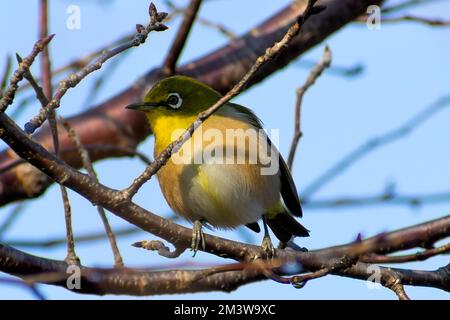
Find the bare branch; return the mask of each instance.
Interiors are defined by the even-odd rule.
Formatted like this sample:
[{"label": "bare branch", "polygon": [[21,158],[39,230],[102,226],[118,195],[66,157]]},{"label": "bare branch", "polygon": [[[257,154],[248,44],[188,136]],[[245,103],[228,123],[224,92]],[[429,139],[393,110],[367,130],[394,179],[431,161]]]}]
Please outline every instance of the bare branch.
[{"label": "bare branch", "polygon": [[69,89],[76,86],[87,76],[91,73],[101,68],[106,61],[128,49],[138,46],[145,42],[150,32],[155,31],[163,31],[168,28],[162,23],[167,14],[165,13],[158,13],[155,6],[151,2],[149,11],[150,15],[150,23],[145,27],[141,25],[136,25],[137,32],[131,41],[114,49],[102,53],[95,62],[89,65],[77,72],[68,76],[65,80],[61,81],[55,94],[50,102],[45,107],[41,109],[38,115],[25,124],[25,131],[31,134],[44,123],[51,111],[59,107],[61,99]]},{"label": "bare branch", "polygon": [[[76,133],[70,125],[64,118],[60,117],[60,121],[67,132],[69,136],[77,148],[83,163],[83,167],[85,168],[89,175],[95,182],[99,182],[97,175],[90,160],[88,151],[85,149]],[[114,266],[118,268],[123,267],[124,265],[116,240],[115,236],[109,223],[104,208],[100,206],[96,206],[98,212],[100,216],[106,232],[114,257]]]},{"label": "bare branch", "polygon": [[10,55],[8,55],[6,59],[5,69],[4,70],[3,75],[0,81],[0,100],[3,96],[3,91],[5,90],[12,67],[12,59]]},{"label": "bare branch", "polygon": [[[411,22],[415,22],[423,24],[434,27],[443,27],[450,26],[450,21],[446,20],[429,18],[425,17],[421,17],[412,15],[402,15],[404,16],[394,17],[382,17],[381,22],[384,23],[388,23]],[[362,16],[355,20],[362,23],[366,23],[367,19],[367,16]]]},{"label": "bare branch", "polygon": [[155,240],[151,241],[148,241],[144,240],[142,241],[136,242],[132,244],[134,247],[141,248],[151,251],[157,251],[159,255],[160,255],[167,258],[176,258],[180,256],[188,247],[184,246],[177,246],[174,251],[170,251],[170,249],[166,246],[165,246],[163,242]]},{"label": "bare branch", "polygon": [[201,5],[202,0],[191,0],[188,8],[184,12],[184,18],[174,40],[166,57],[162,67],[162,71],[165,76],[174,75],[176,66],[178,60],[185,45],[191,29],[194,23],[196,17]]},{"label": "bare branch", "polygon": [[437,113],[450,105],[450,95],[442,97],[426,108],[414,116],[409,120],[396,129],[386,132],[379,136],[373,138],[362,144],[350,152],[335,164],[323,173],[311,183],[304,188],[301,197],[306,199],[330,182],[334,178],[343,172],[357,161],[368,154],[381,147],[407,136],[425,122]]},{"label": "bare branch", "polygon": [[313,85],[323,72],[327,68],[331,65],[332,57],[331,51],[327,45],[324,50],[323,56],[321,60],[311,71],[305,83],[301,87],[296,90],[297,97],[295,109],[295,122],[294,135],[291,144],[291,146],[287,162],[288,167],[292,170],[293,163],[295,154],[299,140],[303,134],[301,128],[301,109],[303,97],[306,91]]},{"label": "bare branch", "polygon": [[412,254],[406,255],[384,256],[386,255],[371,254],[365,257],[361,257],[361,261],[371,263],[403,263],[417,261],[423,261],[435,256],[448,253],[450,252],[450,243],[435,248],[429,249]]},{"label": "bare branch", "polygon": [[405,0],[405,1],[398,3],[395,4],[391,6],[387,6],[382,8],[382,12],[385,13],[390,13],[400,11],[406,9],[407,9],[421,5],[427,4],[431,4],[434,2],[447,1],[445,0]]},{"label": "bare branch", "polygon": [[398,205],[415,207],[428,204],[442,203],[446,203],[450,202],[450,192],[441,192],[426,194],[398,194],[394,192],[388,191],[377,195],[350,197],[341,197],[330,199],[324,199],[310,200],[306,199],[302,202],[305,206],[311,209],[337,208],[352,207],[357,207],[386,204],[387,205]]},{"label": "bare branch", "polygon": [[[198,16],[197,19],[198,23],[203,25],[203,26],[211,28],[216,30],[221,34],[232,40],[236,38],[237,38],[236,34],[230,30],[225,26],[224,25],[210,20],[200,16]],[[181,14],[179,13],[184,13],[186,10],[175,5],[172,1],[168,0],[165,0],[164,3],[172,10],[174,15]]]},{"label": "bare branch", "polygon": [[0,239],[4,238],[4,234],[13,224],[18,218],[23,211],[25,207],[25,203],[22,202],[13,207],[13,208],[9,214],[0,226]]},{"label": "bare branch", "polygon": [[15,71],[11,79],[10,78],[10,83],[1,100],[0,101],[0,113],[4,113],[7,108],[13,101],[15,97],[16,90],[18,89],[18,83],[23,79],[24,75],[30,67],[34,61],[36,57],[48,44],[52,39],[54,35],[47,36],[49,37],[38,40],[35,44],[31,53],[27,57],[23,59],[22,63],[19,64],[19,68]]}]

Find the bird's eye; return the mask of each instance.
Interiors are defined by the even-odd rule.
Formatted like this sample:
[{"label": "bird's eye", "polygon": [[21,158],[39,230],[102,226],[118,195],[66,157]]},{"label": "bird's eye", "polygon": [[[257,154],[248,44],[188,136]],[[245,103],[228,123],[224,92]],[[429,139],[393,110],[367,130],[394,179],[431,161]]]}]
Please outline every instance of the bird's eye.
[{"label": "bird's eye", "polygon": [[176,109],[180,108],[182,104],[182,100],[181,96],[177,93],[170,93],[168,96],[167,100],[167,104],[172,108]]}]

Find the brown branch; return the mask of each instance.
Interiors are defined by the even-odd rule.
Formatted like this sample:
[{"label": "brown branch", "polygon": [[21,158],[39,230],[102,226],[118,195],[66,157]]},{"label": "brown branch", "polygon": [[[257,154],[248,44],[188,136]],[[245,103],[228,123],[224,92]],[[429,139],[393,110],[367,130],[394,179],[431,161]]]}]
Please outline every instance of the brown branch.
[{"label": "brown branch", "polygon": [[[216,30],[221,34],[225,36],[230,39],[234,39],[237,38],[236,34],[223,25],[210,20],[200,16],[198,16],[197,19],[198,23],[206,27],[208,27]],[[166,0],[164,2],[172,11],[173,9],[173,15],[177,15],[181,13],[184,13],[186,10],[175,5],[172,1]]]},{"label": "brown branch", "polygon": [[314,6],[317,0],[308,0],[307,5],[302,14],[298,17],[296,21],[288,30],[281,40],[265,50],[264,54],[257,58],[249,70],[235,86],[215,103],[197,116],[196,120],[192,123],[180,137],[168,145],[158,156],[151,165],[149,165],[141,175],[135,179],[131,185],[122,191],[123,199],[128,200],[132,199],[145,182],[147,182],[170,158],[173,152],[179,150],[186,141],[190,139],[196,129],[215,112],[234,97],[241,93],[248,83],[254,76],[266,63],[270,61],[284,49],[289,45],[292,40],[299,32],[305,21],[311,16],[323,11],[324,7],[318,6]]},{"label": "brown branch", "polygon": [[178,30],[175,38],[166,57],[162,67],[162,71],[165,77],[166,76],[174,75],[177,62],[185,45],[190,32],[202,2],[202,0],[191,0],[191,1],[188,7],[184,12],[184,18]]},{"label": "brown branch", "polygon": [[165,31],[167,28],[162,22],[167,15],[165,12],[158,13],[155,6],[151,2],[149,11],[150,17],[150,23],[145,27],[139,24],[136,26],[137,32],[132,40],[125,44],[108,51],[103,52],[97,59],[95,62],[90,64],[76,73],[69,75],[67,78],[60,82],[55,94],[49,103],[45,107],[41,109],[38,115],[25,124],[25,130],[31,134],[42,125],[49,115],[51,111],[59,107],[62,98],[70,88],[74,88],[76,86],[88,75],[102,67],[103,63],[126,50],[140,45],[145,42],[150,32],[155,31]]},{"label": "brown branch", "polygon": [[132,244],[132,246],[139,248],[142,248],[151,251],[157,251],[159,255],[167,258],[171,258],[171,259],[179,257],[188,247],[186,246],[176,246],[174,251],[170,251],[170,250],[162,241],[154,240],[150,241],[142,240],[144,241],[139,241]]},{"label": "brown branch", "polygon": [[[41,74],[43,83],[43,89],[39,87],[29,69],[24,75],[32,86],[36,93],[37,97],[41,103],[41,107],[44,108],[48,103],[53,94],[52,85],[52,77],[48,45],[42,52],[40,63]],[[76,256],[72,225],[72,214],[70,202],[66,188],[60,184],[59,186],[64,209],[64,213],[66,229],[67,245],[67,250],[66,261],[70,263],[78,264],[80,259]],[[39,9],[39,38],[45,38],[48,34],[48,4],[47,0],[40,0]],[[59,140],[58,129],[56,121],[56,110],[51,110],[48,115],[49,125],[51,130],[53,147],[55,155],[58,156],[59,152]]]},{"label": "brown branch", "polygon": [[[220,92],[225,93],[240,80],[256,57],[264,52],[265,48],[285,33],[288,27],[304,7],[302,1],[291,4],[257,27],[223,47],[209,54],[179,68],[178,72],[198,79],[210,85]],[[150,71],[127,89],[101,104],[77,116],[67,119],[78,134],[84,145],[97,144],[124,146],[134,149],[149,133],[148,127],[143,117],[137,113],[125,110],[123,106],[137,102],[150,86],[161,78],[160,68]],[[271,64],[266,65],[248,84],[247,88],[287,65],[302,53],[319,43],[328,36],[365,12],[368,5],[383,2],[368,0],[322,0],[318,3],[328,7],[320,16],[313,17],[306,22],[302,33],[295,38],[287,49],[280,53]],[[43,193],[52,181],[28,165],[23,165],[0,176],[0,206],[16,200],[35,197]],[[92,161],[123,155],[113,150],[105,150],[94,154],[90,154]],[[16,160],[17,156],[11,150],[0,153],[0,168]],[[51,142],[48,128],[43,128],[34,138],[48,148]],[[82,166],[78,158],[66,153],[63,159],[76,168]],[[60,136],[61,150],[74,147],[66,135]],[[91,135],[93,127],[96,131],[96,135]],[[21,178],[25,176],[29,177],[26,181]]]},{"label": "brown branch", "polygon": [[[232,290],[243,284],[265,279],[265,270],[269,267],[280,268],[280,263],[268,261],[234,264],[202,270],[177,270],[155,271],[148,269],[97,269],[82,267],[82,278],[81,289],[73,291],[78,293],[149,295],[156,294],[179,293],[223,290],[228,291]],[[66,272],[68,266],[65,262],[46,259],[29,255],[7,246],[0,245],[0,270],[24,278],[28,283],[41,282],[65,287],[65,279],[69,276]],[[355,265],[353,260],[333,259],[330,253],[340,251],[335,247],[309,252],[295,252],[295,261],[299,262],[304,268],[319,271],[303,276],[306,280],[330,273],[346,277],[365,280],[371,275],[371,265],[358,262]],[[434,271],[421,271],[391,268],[378,267],[379,277],[378,281],[398,294],[402,295],[403,284],[410,285],[434,287],[450,291],[450,265]],[[359,243],[353,243],[346,246],[347,253],[354,254],[375,249],[363,241]],[[384,237],[380,236],[378,240],[383,242]],[[293,253],[287,253],[291,258]]]},{"label": "brown branch", "polygon": [[330,67],[332,59],[332,55],[330,50],[327,45],[324,50],[323,56],[321,60],[311,71],[305,83],[301,87],[296,90],[297,97],[295,109],[295,120],[294,135],[292,139],[290,150],[287,162],[288,167],[292,170],[292,167],[299,140],[302,137],[303,133],[301,129],[301,109],[303,97],[307,90],[313,85],[323,72],[326,68]]}]

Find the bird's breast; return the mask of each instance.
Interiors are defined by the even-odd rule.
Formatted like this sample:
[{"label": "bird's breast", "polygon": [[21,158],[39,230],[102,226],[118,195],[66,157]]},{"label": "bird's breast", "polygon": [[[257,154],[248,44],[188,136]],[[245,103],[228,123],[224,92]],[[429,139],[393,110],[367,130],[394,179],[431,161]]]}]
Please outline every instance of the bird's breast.
[{"label": "bird's breast", "polygon": [[[203,218],[215,227],[230,228],[257,221],[264,212],[275,205],[280,200],[280,180],[278,175],[261,175],[261,169],[264,165],[257,159],[251,159],[252,148],[259,149],[259,142],[255,144],[250,140],[254,138],[245,135],[248,129],[254,129],[245,122],[220,116],[212,116],[205,121],[194,133],[192,137],[183,145],[159,171],[157,175],[163,193],[168,203],[175,212],[192,221]],[[155,153],[158,154],[165,148],[156,136]],[[234,137],[230,138],[230,129],[235,131]],[[181,132],[186,128],[179,128]]]}]

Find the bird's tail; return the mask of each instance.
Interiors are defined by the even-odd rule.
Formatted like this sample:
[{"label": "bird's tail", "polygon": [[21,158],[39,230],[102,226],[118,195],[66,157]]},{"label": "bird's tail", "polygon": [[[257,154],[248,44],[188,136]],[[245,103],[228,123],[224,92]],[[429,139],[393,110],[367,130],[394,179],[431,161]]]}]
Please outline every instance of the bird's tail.
[{"label": "bird's tail", "polygon": [[273,232],[276,236],[281,242],[288,242],[292,236],[305,237],[309,237],[309,231],[294,218],[291,214],[285,210],[275,215],[271,214],[266,216],[266,220],[268,225]]}]

